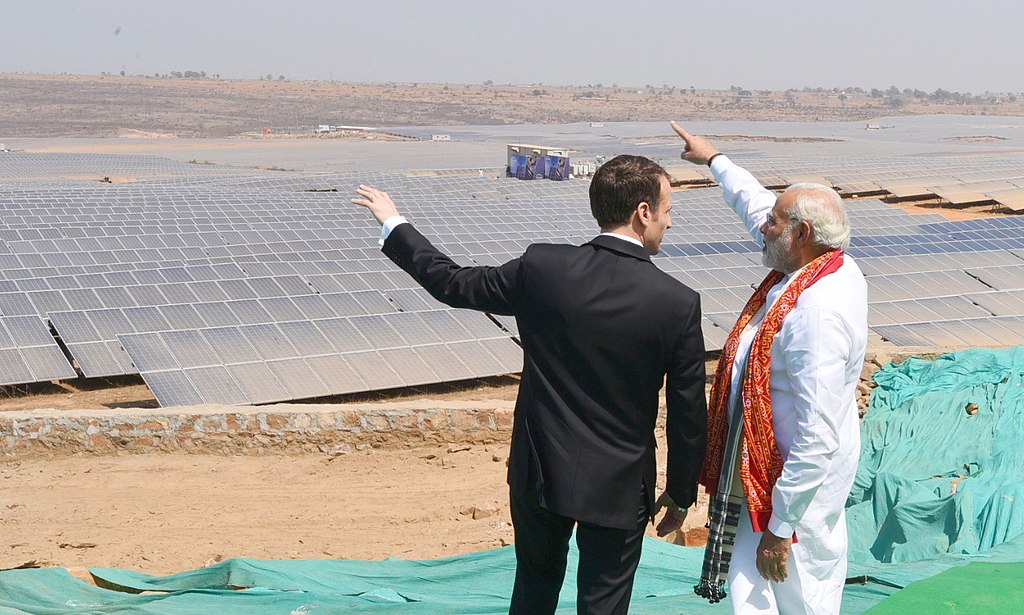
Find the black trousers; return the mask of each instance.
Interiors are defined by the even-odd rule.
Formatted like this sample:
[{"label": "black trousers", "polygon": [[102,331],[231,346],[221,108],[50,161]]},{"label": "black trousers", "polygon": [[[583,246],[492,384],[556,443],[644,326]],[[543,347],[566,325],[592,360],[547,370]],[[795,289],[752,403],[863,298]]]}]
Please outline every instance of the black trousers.
[{"label": "black trousers", "polygon": [[577,579],[577,614],[582,615],[627,615],[634,577],[640,558],[645,527],[650,518],[646,494],[641,485],[638,504],[637,525],[633,530],[614,529],[583,523],[556,514],[541,507],[534,493],[510,496],[517,562],[515,582],[509,613],[513,615],[545,615],[554,613],[566,571],[569,538],[575,525],[579,560]]}]

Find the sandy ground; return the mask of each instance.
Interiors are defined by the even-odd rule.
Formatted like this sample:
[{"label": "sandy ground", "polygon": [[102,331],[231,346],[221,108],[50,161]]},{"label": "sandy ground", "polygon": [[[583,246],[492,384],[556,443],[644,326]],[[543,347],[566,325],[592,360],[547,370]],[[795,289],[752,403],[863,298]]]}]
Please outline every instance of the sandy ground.
[{"label": "sandy ground", "polygon": [[[225,558],[302,559],[342,558],[375,560],[390,557],[421,559],[473,552],[513,543],[505,482],[507,442],[488,445],[453,444],[386,449],[365,448],[340,456],[315,455],[248,457],[152,454],[118,457],[93,457],[7,462],[0,466],[0,570],[32,562],[42,565],[119,567],[163,574],[197,568]],[[706,512],[695,509],[686,527],[703,526]]]},{"label": "sandy ground", "polygon": [[[63,457],[0,462],[0,570],[26,564],[66,566],[85,578],[84,567],[118,567],[165,574],[196,568],[230,557],[277,559],[338,558],[358,559],[433,558],[488,549],[513,543],[505,480],[508,441],[489,442],[430,445],[412,441],[383,448],[359,447],[349,454],[234,456],[149,454],[105,457]],[[126,379],[112,387],[99,385],[72,391],[69,386],[43,385],[0,401],[0,411],[37,408],[54,409],[155,406],[145,386]],[[408,400],[514,400],[518,387],[516,378],[510,377],[408,390],[386,397]],[[702,501],[687,520],[686,529],[702,528],[706,518],[706,503]],[[690,534],[690,544],[701,541],[702,529]],[[659,444],[660,467],[664,468],[664,440]],[[681,534],[668,537],[682,543]]]},{"label": "sandy ground", "polygon": [[44,565],[120,567],[161,574],[195,568],[229,557],[280,559],[362,558],[429,558],[487,549],[512,542],[504,483],[506,446],[447,445],[440,447],[387,450],[366,449],[337,457],[313,456],[226,457],[170,455],[62,459],[5,463],[0,473],[0,569],[34,561]]}]

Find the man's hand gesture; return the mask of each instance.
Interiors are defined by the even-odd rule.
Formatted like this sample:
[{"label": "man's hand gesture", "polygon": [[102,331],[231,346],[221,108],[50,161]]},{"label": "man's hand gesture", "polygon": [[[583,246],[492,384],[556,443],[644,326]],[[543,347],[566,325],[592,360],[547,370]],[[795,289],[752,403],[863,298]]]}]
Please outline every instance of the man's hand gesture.
[{"label": "man's hand gesture", "polygon": [[676,123],[673,120],[670,124],[674,131],[684,140],[685,144],[684,148],[681,154],[681,158],[697,165],[707,165],[713,156],[720,153],[709,140],[703,137],[695,135],[691,135]]},{"label": "man's hand gesture", "polygon": [[792,546],[792,538],[780,538],[765,529],[757,550],[756,561],[756,567],[763,578],[776,583],[782,583],[788,576],[788,559]]},{"label": "man's hand gesture", "polygon": [[678,507],[665,491],[656,501],[654,514],[657,515],[662,508],[666,508],[666,512],[662,519],[656,526],[656,532],[659,537],[663,537],[681,528],[687,515],[687,509]]},{"label": "man's hand gesture", "polygon": [[379,224],[383,224],[385,220],[391,217],[400,215],[394,203],[388,193],[365,185],[359,185],[356,191],[361,197],[352,198],[351,202],[357,205],[367,208],[375,218]]}]

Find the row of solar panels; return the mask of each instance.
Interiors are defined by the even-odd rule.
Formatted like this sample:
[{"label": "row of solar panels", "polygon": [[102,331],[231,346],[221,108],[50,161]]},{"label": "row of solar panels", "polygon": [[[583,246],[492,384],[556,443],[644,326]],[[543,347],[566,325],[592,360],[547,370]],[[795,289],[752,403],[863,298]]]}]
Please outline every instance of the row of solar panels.
[{"label": "row of solar panels", "polygon": [[[352,318],[354,323],[370,327],[381,318],[400,331],[408,331],[409,312],[443,308],[449,313],[442,318],[455,318],[478,339],[486,339],[503,333],[480,314],[449,310],[418,289],[390,291],[387,296],[375,290],[356,292],[201,303],[51,312],[49,319],[83,372],[88,376],[105,376],[138,373],[130,364],[117,359],[117,338],[123,334],[175,331],[220,327],[277,324],[290,328],[290,323],[339,318]],[[114,355],[114,361],[107,355]]]},{"label": "row of solar panels", "polygon": [[[255,403],[489,375],[522,361],[517,347],[495,322],[468,312],[438,311],[459,319],[476,318],[471,339],[432,329],[426,318],[439,307],[381,255],[375,245],[376,230],[363,213],[344,206],[347,197],[294,194],[268,202],[243,181],[233,180],[205,184],[186,201],[191,202],[221,191],[241,190],[228,200],[221,194],[195,209],[179,204],[206,228],[198,257],[140,263],[148,253],[137,250],[99,252],[104,273],[82,271],[34,278],[31,273],[54,273],[58,267],[21,267],[0,301],[34,317],[45,332],[48,320],[85,375],[141,372],[163,404],[208,402]],[[569,182],[530,193],[552,195],[544,207],[519,201],[483,202],[471,196],[527,182],[440,178],[386,186],[423,230],[438,237],[462,262],[496,264],[519,253],[528,242],[544,239],[584,241],[593,234],[584,182]],[[914,217],[872,200],[848,205],[858,233],[852,255],[886,255],[864,262],[898,262],[893,256],[921,251],[973,256],[982,241],[1003,257],[970,259],[973,277],[951,260],[937,276],[868,282],[889,302],[962,293],[973,295],[1012,287],[1015,243],[1024,240],[1021,224],[936,222],[936,216]],[[720,348],[731,322],[764,271],[756,264],[760,258],[733,214],[720,202],[717,188],[676,194],[677,207],[698,232],[686,233],[677,221],[655,263],[703,293],[707,348]],[[17,260],[76,254],[54,251],[57,228],[38,215],[12,219]],[[257,212],[278,211],[284,202],[303,208],[303,214],[275,224],[272,233],[293,232],[295,241],[267,241],[260,231],[230,220],[245,201]],[[47,372],[31,369],[24,351],[43,347],[14,345],[16,373],[34,378]],[[75,227],[85,233],[129,229],[124,218],[103,226],[90,219]],[[913,314],[906,313],[902,322],[884,321],[873,327],[916,326]],[[344,241],[345,249],[329,250],[316,238],[325,236]],[[514,319],[495,317],[512,335],[516,334]],[[273,272],[289,280],[262,280],[260,274]],[[25,280],[37,280],[39,290],[20,289]],[[148,201],[144,195],[130,206],[144,211]],[[60,348],[50,344],[56,374]],[[992,310],[988,316],[973,314],[968,319],[1005,317]],[[162,225],[131,227],[151,233]],[[63,375],[70,368],[61,352]],[[195,342],[203,352],[187,351]]]}]

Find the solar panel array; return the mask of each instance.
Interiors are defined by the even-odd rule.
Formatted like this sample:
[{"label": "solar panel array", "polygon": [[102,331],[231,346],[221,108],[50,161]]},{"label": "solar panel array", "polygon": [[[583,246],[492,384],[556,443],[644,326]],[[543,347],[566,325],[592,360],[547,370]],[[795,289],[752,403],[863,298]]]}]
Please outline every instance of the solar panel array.
[{"label": "solar panel array", "polygon": [[[0,384],[140,373],[162,405],[209,403],[261,403],[428,384],[517,372],[523,363],[514,318],[452,309],[438,303],[379,252],[377,224],[348,200],[358,183],[371,183],[389,191],[412,222],[461,264],[497,265],[515,257],[534,241],[584,243],[596,233],[589,211],[586,181],[555,182],[378,173],[258,176],[247,170],[172,162],[153,157],[23,154],[1,153],[0,172]],[[846,202],[855,233],[851,251],[869,278],[872,331],[900,345],[1000,344],[1019,339],[1024,311],[1024,218],[1008,217],[951,222],[936,214],[912,215],[872,198]],[[674,193],[673,225],[653,262],[667,273],[701,292],[706,347],[720,349],[740,309],[766,272],[754,243],[713,186]],[[847,186],[879,186],[892,177],[889,165],[849,159],[828,169],[768,158],[750,166],[765,184],[822,177]],[[923,178],[948,177],[947,169],[967,167],[1014,175],[1001,159],[964,163],[953,158],[915,159],[908,170]],[[131,174],[148,179],[121,185],[66,179],[76,173]]]}]

